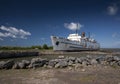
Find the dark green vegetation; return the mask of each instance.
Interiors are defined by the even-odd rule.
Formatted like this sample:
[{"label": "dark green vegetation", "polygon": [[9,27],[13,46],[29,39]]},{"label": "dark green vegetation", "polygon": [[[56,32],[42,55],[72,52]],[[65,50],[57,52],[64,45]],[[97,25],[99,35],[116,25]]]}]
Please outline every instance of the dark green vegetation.
[{"label": "dark green vegetation", "polygon": [[107,52],[111,53],[116,52],[120,52],[120,48],[102,48],[98,51],[105,52]]},{"label": "dark green vegetation", "polygon": [[25,50],[36,49],[42,50],[46,49],[44,50],[48,49],[52,49],[54,47],[50,46],[49,46],[46,44],[42,45],[43,46],[39,45],[36,45],[27,47],[15,46],[0,46],[0,50]]},{"label": "dark green vegetation", "polygon": [[40,51],[43,52],[41,51],[52,50],[52,47],[47,45],[48,44],[45,44],[41,46],[39,45],[27,47],[15,46],[0,46],[0,59],[5,58],[13,58],[24,57],[35,56],[39,56]]}]

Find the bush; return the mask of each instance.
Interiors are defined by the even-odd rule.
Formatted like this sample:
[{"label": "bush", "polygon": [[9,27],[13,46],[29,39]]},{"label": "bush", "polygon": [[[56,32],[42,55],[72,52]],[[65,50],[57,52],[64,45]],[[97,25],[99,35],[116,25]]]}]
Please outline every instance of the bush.
[{"label": "bush", "polygon": [[31,46],[31,49],[42,49],[41,46]]},{"label": "bush", "polygon": [[44,49],[49,49],[46,43],[45,45],[44,43],[43,48]]},{"label": "bush", "polygon": [[52,46],[48,46],[47,44],[42,45],[44,46],[36,45],[28,47],[15,46],[0,46],[0,50],[23,50],[36,49],[41,49],[39,50],[44,49],[53,49],[53,47]]}]

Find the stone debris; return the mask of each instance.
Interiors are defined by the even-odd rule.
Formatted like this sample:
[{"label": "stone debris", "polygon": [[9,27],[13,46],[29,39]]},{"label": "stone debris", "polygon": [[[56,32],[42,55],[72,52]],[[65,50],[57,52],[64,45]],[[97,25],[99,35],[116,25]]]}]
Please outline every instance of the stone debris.
[{"label": "stone debris", "polygon": [[59,68],[74,67],[76,69],[80,67],[78,65],[85,67],[90,66],[102,65],[103,66],[116,66],[120,67],[120,57],[118,56],[95,56],[97,57],[93,56],[79,57],[72,57],[58,56],[58,58],[49,60],[47,59],[38,58],[34,58],[29,61],[27,60],[23,60],[20,62],[16,62],[13,60],[4,61],[0,61],[0,69],[24,69],[32,68],[34,69],[39,67],[48,68]]}]

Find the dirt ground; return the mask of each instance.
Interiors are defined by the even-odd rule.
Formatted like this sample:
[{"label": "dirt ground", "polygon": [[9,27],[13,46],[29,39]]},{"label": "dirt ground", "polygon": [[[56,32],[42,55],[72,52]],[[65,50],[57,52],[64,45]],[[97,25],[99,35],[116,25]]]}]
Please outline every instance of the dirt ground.
[{"label": "dirt ground", "polygon": [[14,69],[8,70],[0,70],[0,84],[120,84],[120,67],[101,66],[89,66],[83,67],[81,66],[77,68],[77,69],[69,67],[64,69],[45,69],[41,68],[35,69],[26,69],[12,70]]}]

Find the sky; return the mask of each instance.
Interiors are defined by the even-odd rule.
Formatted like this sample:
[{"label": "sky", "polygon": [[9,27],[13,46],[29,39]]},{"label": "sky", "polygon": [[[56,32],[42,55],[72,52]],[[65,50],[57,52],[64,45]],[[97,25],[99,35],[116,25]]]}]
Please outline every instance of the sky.
[{"label": "sky", "polygon": [[75,30],[76,26],[79,26],[79,30],[78,33],[81,34],[81,32],[86,32],[86,36],[88,36],[89,31],[90,32],[90,36],[99,42],[102,48],[120,48],[120,1],[118,0],[0,0],[0,46],[24,46],[41,45],[45,44],[52,45],[50,37],[52,35],[63,37],[67,37],[70,33],[75,33]]}]

